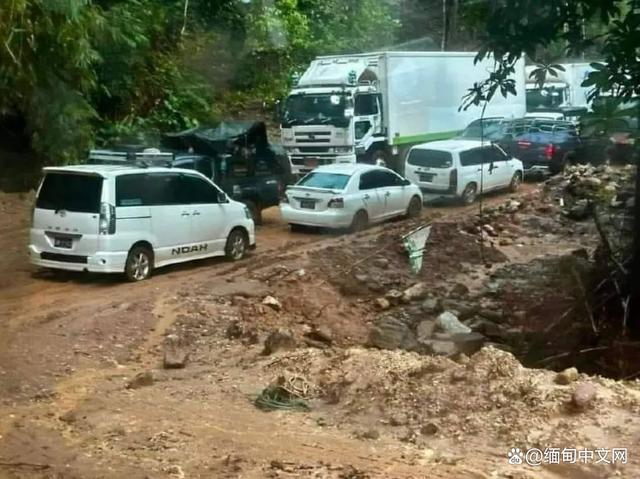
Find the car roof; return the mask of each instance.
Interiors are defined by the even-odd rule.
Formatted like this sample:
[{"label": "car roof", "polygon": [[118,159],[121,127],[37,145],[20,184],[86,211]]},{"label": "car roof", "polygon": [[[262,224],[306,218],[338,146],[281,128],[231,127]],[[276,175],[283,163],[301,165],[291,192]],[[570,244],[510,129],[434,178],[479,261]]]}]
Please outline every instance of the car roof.
[{"label": "car roof", "polygon": [[78,173],[85,174],[94,174],[106,177],[112,177],[124,174],[140,173],[185,172],[193,173],[195,171],[176,168],[156,167],[155,166],[145,167],[133,165],[97,165],[81,164],[79,165],[73,165],[58,167],[44,167],[44,172]]},{"label": "car roof", "polygon": [[332,173],[348,175],[350,176],[354,174],[359,172],[363,172],[371,170],[387,170],[387,168],[382,167],[375,165],[366,164],[360,163],[344,163],[340,164],[334,164],[318,166],[317,168],[312,171],[317,172]]},{"label": "car roof", "polygon": [[453,152],[464,151],[484,146],[490,146],[492,142],[488,141],[473,140],[463,139],[453,139],[449,140],[442,140],[425,143],[414,146],[413,149],[432,150]]}]

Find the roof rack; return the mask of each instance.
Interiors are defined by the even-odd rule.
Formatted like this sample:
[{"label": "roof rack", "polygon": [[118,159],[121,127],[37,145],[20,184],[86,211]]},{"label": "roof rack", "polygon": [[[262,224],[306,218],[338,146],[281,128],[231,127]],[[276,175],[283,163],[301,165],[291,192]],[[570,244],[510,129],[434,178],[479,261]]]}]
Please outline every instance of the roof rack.
[{"label": "roof rack", "polygon": [[174,160],[174,154],[169,152],[162,152],[156,149],[148,149],[141,152],[127,151],[103,150],[95,149],[89,151],[88,163],[103,164],[133,164],[140,167],[161,166],[171,167]]}]

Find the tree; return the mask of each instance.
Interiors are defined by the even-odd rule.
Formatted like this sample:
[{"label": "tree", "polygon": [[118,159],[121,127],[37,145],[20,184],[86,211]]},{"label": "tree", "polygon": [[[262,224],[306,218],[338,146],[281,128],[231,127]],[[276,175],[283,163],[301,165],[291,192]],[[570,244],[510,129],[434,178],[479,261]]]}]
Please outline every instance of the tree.
[{"label": "tree", "polygon": [[[566,45],[567,56],[579,54],[599,43],[602,47],[603,62],[594,64],[595,71],[585,80],[584,85],[593,87],[592,98],[610,93],[617,102],[629,102],[640,96],[640,63],[637,59],[640,45],[640,0],[549,0],[543,3],[531,0],[495,0],[487,6],[485,32],[477,61],[492,55],[497,68],[487,80],[471,89],[465,105],[476,104],[491,98],[499,89],[505,94],[510,92],[505,83],[508,79],[505,75],[523,54],[536,58],[536,52],[558,42]],[[627,279],[628,287],[630,328],[640,335],[640,228],[640,162],[636,151],[637,162],[634,241],[631,270]],[[636,107],[640,117],[640,104]],[[587,22],[592,28],[585,28]]]}]

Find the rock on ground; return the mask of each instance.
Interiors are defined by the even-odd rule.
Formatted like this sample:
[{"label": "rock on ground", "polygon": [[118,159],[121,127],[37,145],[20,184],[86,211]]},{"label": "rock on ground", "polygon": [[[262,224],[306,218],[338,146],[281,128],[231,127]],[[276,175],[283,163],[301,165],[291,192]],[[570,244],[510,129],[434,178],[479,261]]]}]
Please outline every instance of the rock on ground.
[{"label": "rock on ground", "polygon": [[579,376],[578,370],[574,367],[572,367],[564,370],[556,375],[555,380],[556,383],[562,385],[567,385],[577,380]]},{"label": "rock on ground", "polygon": [[400,348],[410,350],[415,349],[416,345],[416,340],[414,335],[410,328],[401,319],[390,317],[385,317],[378,321],[376,325],[370,330],[369,337],[369,344],[381,349],[395,349]]},{"label": "rock on ground", "polygon": [[185,343],[178,335],[167,335],[164,342],[164,360],[163,362],[164,368],[168,369],[185,368],[189,356],[189,352]]},{"label": "rock on ground", "polygon": [[578,384],[575,389],[572,396],[571,403],[573,407],[579,410],[583,410],[589,407],[595,398],[597,394],[595,386],[591,383],[587,382],[583,382]]},{"label": "rock on ground", "polygon": [[467,326],[463,324],[459,321],[457,316],[452,313],[448,311],[441,313],[436,320],[436,325],[438,329],[443,332],[451,334],[460,333],[471,333],[471,329]]},{"label": "rock on ground", "polygon": [[152,371],[146,371],[137,374],[137,375],[127,382],[126,387],[128,389],[136,389],[147,386],[150,386],[154,384],[154,377]]},{"label": "rock on ground", "polygon": [[290,331],[283,329],[278,329],[278,330],[271,332],[264,342],[263,355],[269,355],[281,350],[295,349],[296,343],[294,336]]}]

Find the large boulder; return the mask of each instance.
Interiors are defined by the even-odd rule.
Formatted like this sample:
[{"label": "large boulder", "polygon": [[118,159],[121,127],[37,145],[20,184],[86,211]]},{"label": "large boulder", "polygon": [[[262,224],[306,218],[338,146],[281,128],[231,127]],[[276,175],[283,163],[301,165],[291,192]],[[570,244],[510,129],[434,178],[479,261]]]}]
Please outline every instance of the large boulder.
[{"label": "large boulder", "polygon": [[469,327],[460,322],[460,321],[456,315],[449,311],[446,311],[440,314],[436,320],[436,325],[438,330],[442,332],[450,334],[463,333],[470,333],[473,331]]},{"label": "large boulder", "polygon": [[401,349],[412,350],[416,349],[417,344],[415,335],[405,321],[395,317],[384,317],[379,319],[370,331],[368,343],[372,346],[382,349]]}]

